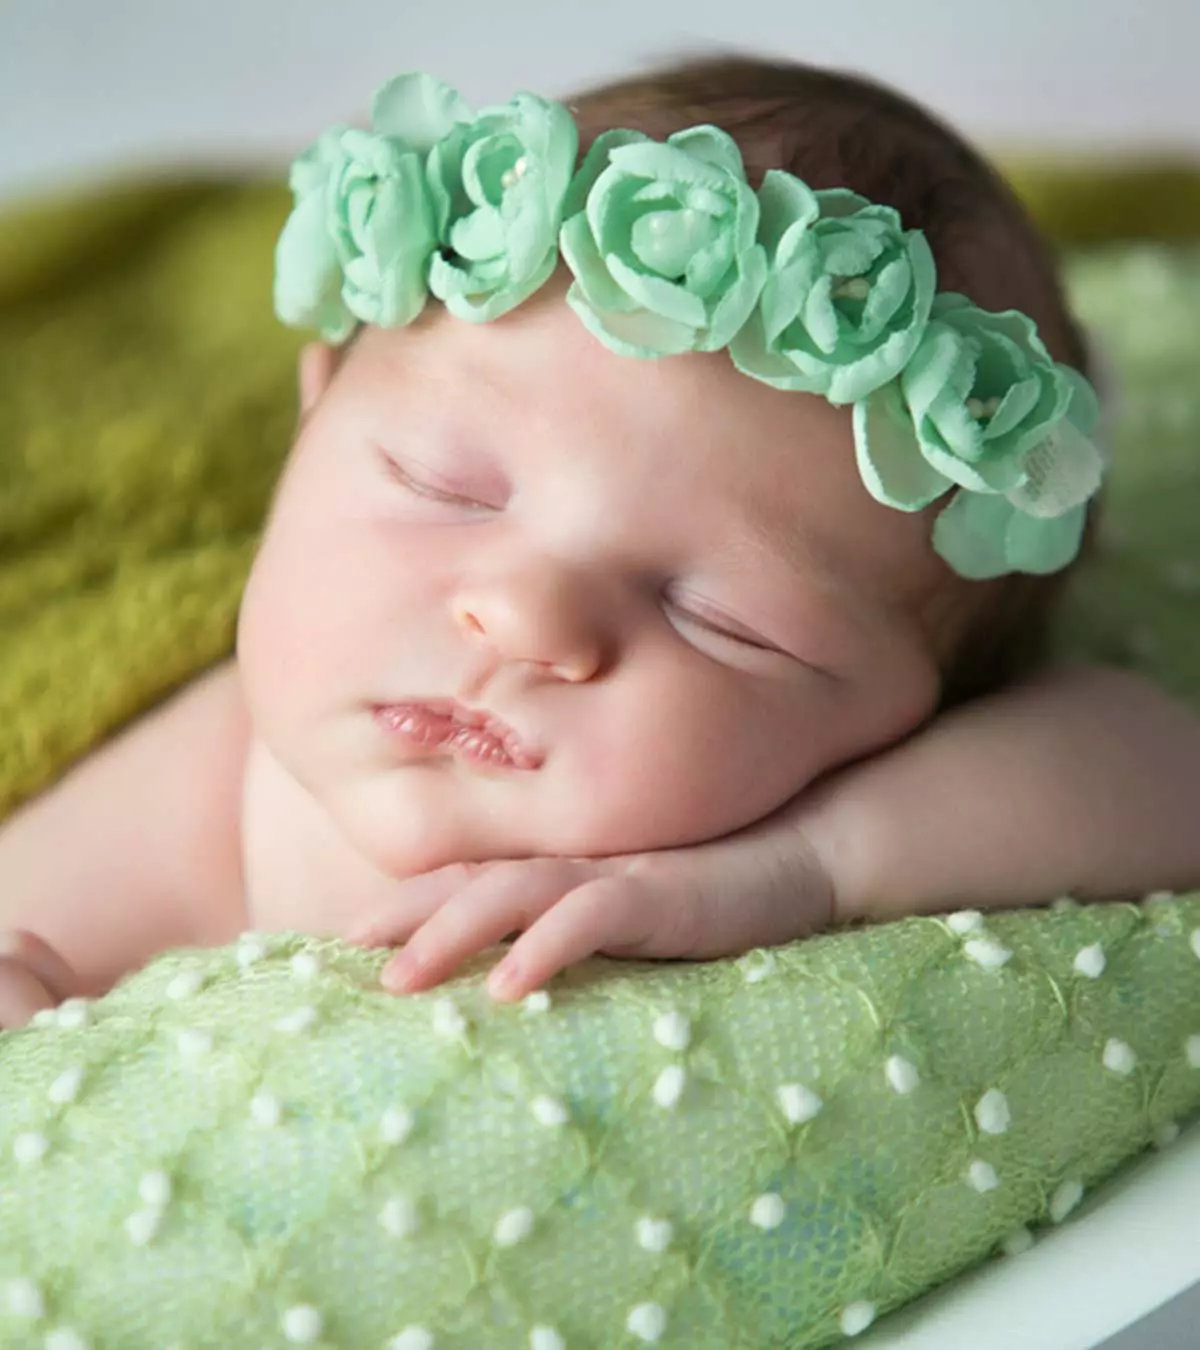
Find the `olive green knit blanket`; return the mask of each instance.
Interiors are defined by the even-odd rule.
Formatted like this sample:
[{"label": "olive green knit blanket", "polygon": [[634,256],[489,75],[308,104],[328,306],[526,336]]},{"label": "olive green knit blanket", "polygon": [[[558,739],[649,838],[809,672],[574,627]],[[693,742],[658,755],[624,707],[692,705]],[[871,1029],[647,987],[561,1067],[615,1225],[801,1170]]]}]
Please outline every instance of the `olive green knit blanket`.
[{"label": "olive green knit blanket", "polygon": [[[249,1350],[305,1344],[344,1350],[614,1350],[649,1344],[703,1350],[819,1347],[862,1332],[879,1316],[991,1253],[1027,1245],[1038,1225],[1070,1222],[1080,1198],[1151,1141],[1166,1144],[1200,1104],[1200,894],[1113,905],[914,919],[705,964],[586,961],[516,1008],[492,1005],[480,985],[486,958],[431,994],[396,1000],[375,987],[382,956],[299,935],[249,936],[225,950],[169,953],[95,1003],[75,1001],[0,1039],[0,1345],[45,1350]],[[0,219],[0,814],[47,783],[107,733],[230,650],[238,596],[290,429],[295,341],[270,317],[270,249],[288,203],[276,188],[213,183],[126,190]],[[1101,336],[1121,379],[1116,460],[1101,546],[1076,585],[1062,629],[1063,646],[1146,667],[1199,706],[1200,248],[1181,244],[1116,246],[1070,258],[1074,302]]]}]

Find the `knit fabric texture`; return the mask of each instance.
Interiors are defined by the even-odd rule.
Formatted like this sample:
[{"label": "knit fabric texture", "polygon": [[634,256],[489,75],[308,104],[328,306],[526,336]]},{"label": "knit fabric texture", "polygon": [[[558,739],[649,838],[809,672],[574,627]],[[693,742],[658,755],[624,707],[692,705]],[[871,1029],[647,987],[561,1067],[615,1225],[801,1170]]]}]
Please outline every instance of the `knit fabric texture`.
[{"label": "knit fabric texture", "polygon": [[[75,1001],[0,1039],[0,1345],[54,1350],[232,1350],[301,1344],[357,1350],[613,1350],[645,1344],[719,1350],[819,1347],[860,1334],[880,1316],[989,1254],[1028,1246],[1038,1225],[1066,1222],[1111,1171],[1152,1142],[1165,1147],[1200,1103],[1200,896],[1155,895],[1139,903],[916,918],[703,964],[588,960],[515,1008],[492,1004],[481,985],[491,952],[437,991],[396,999],[376,987],[383,955],[297,934],[246,937],[228,949],[167,953],[98,1002]],[[296,338],[270,316],[270,251],[288,202],[276,187],[212,182],[133,187],[0,218],[0,815],[40,789],[112,731],[229,652],[240,591],[291,428]],[[1061,648],[1142,667],[1200,706],[1196,513],[1200,505],[1200,248],[1178,243],[1112,246],[1070,258],[1073,302],[1102,338],[1120,379],[1115,462],[1099,548],[1073,585],[1060,633]]]}]

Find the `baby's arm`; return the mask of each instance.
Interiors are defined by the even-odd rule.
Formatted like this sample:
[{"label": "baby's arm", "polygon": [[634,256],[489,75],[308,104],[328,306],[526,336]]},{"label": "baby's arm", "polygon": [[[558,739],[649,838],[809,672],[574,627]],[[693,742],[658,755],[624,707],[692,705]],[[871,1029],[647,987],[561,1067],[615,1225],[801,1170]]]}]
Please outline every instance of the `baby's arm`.
[{"label": "baby's arm", "polygon": [[[79,763],[60,781],[0,825],[0,930],[29,930],[43,943],[9,941],[0,947],[0,1026],[22,1020],[4,1007],[6,988],[13,1004],[24,1001],[31,975],[49,988],[50,1002],[70,994],[98,994],[166,947],[213,941],[237,932],[241,905],[239,833],[240,779],[248,727],[233,663],[228,661],[181,690]],[[66,961],[48,967],[43,942]]]},{"label": "baby's arm", "polygon": [[1132,672],[1081,666],[1064,668],[948,712],[893,749],[832,775],[797,802],[797,821],[824,864],[833,884],[835,923],[865,916],[879,920],[949,908],[1015,906],[1069,893],[1080,899],[1119,899],[1154,890],[1200,888],[1200,717],[1148,681]]}]

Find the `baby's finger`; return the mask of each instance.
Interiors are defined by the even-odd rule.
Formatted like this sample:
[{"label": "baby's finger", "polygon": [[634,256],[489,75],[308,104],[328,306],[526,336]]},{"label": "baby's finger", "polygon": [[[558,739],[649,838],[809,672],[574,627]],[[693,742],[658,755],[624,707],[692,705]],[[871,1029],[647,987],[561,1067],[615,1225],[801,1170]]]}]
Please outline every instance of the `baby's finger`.
[{"label": "baby's finger", "polygon": [[479,876],[479,868],[476,864],[455,863],[396,882],[396,890],[387,901],[374,907],[351,926],[346,933],[347,941],[366,946],[383,946],[404,942],[455,894],[461,891]]},{"label": "baby's finger", "polygon": [[31,970],[16,959],[0,956],[0,1029],[15,1029],[26,1025],[37,1011],[56,1006],[58,1001]]},{"label": "baby's finger", "polygon": [[622,955],[639,949],[650,933],[651,918],[641,890],[620,877],[602,877],[589,881],[568,893],[527,929],[489,975],[487,983],[490,995],[502,1001],[516,1000],[538,988],[559,971],[602,950]]},{"label": "baby's finger", "polygon": [[0,932],[0,958],[10,958],[28,969],[53,997],[56,1003],[63,1001],[74,993],[78,982],[75,972],[57,950],[33,932],[22,929],[9,929]]},{"label": "baby's finger", "polygon": [[395,992],[413,992],[437,984],[465,959],[498,942],[515,930],[524,929],[563,895],[562,869],[553,863],[526,862],[481,873],[472,884],[449,900],[422,926],[402,951],[386,965],[381,978],[384,985]]}]

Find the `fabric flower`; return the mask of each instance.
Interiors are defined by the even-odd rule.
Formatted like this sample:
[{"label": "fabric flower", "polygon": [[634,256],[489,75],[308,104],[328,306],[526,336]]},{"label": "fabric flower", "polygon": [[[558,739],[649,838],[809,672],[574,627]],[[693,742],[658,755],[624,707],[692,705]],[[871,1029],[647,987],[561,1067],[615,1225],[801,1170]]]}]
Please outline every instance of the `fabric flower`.
[{"label": "fabric flower", "polygon": [[569,189],[559,246],[575,278],[566,299],[592,333],[617,353],[641,357],[723,349],[752,312],[766,276],[766,252],[756,239],[760,215],[758,198],[749,186],[738,146],[728,134],[712,126],[700,126],[670,135],[664,144],[632,130],[609,130],[596,139]]},{"label": "fabric flower", "polygon": [[[1031,319],[1015,311],[993,313],[979,309],[959,294],[938,295],[926,333],[903,373],[854,407],[854,426],[859,466],[866,486],[879,501],[903,510],[918,510],[955,485],[979,492],[1004,493],[1018,508],[1037,516],[1056,516],[1088,498],[1099,487],[1103,459],[1086,434],[1095,422],[1096,400],[1081,376],[1050,359]],[[1069,404],[1078,408],[1073,419],[1066,419]]]},{"label": "fabric flower", "polygon": [[425,176],[425,158],[433,144],[470,112],[455,92],[427,75],[405,74],[383,86],[372,103],[372,132],[339,126],[325,133],[293,163],[290,182],[296,202],[276,248],[275,303],[277,315],[287,324],[317,327],[328,341],[342,342],[360,320],[394,328],[413,321],[425,306],[427,265],[437,243],[432,206]]},{"label": "fabric flower", "polygon": [[[1061,465],[1085,454],[1075,443],[1091,448],[1090,436],[1099,417],[1095,391],[1083,377],[1069,367],[1061,367],[1072,387],[1066,415],[1026,457],[1026,481],[1007,495],[960,490],[934,521],[932,540],[935,551],[962,576],[981,580],[1014,571],[1042,574],[1052,573],[1068,565],[1078,552],[1086,521],[1086,498],[1055,515],[1041,513],[1049,505],[1065,499],[1046,487],[1065,477]],[[1089,475],[1080,484],[1093,481]]]},{"label": "fabric flower", "polygon": [[791,174],[774,169],[766,174],[759,195],[762,213],[761,236],[771,265],[758,308],[731,344],[731,357],[740,370],[779,389],[823,394],[833,405],[855,402],[887,383],[900,371],[916,349],[928,320],[937,282],[933,255],[921,231],[903,231],[898,213],[841,188],[814,192]]},{"label": "fabric flower", "polygon": [[505,105],[483,111],[458,123],[432,150],[426,166],[441,251],[432,258],[428,286],[457,317],[477,321],[492,320],[522,302],[550,277],[558,262],[558,236],[565,196],[575,168],[579,133],[565,107],[522,92]]}]

